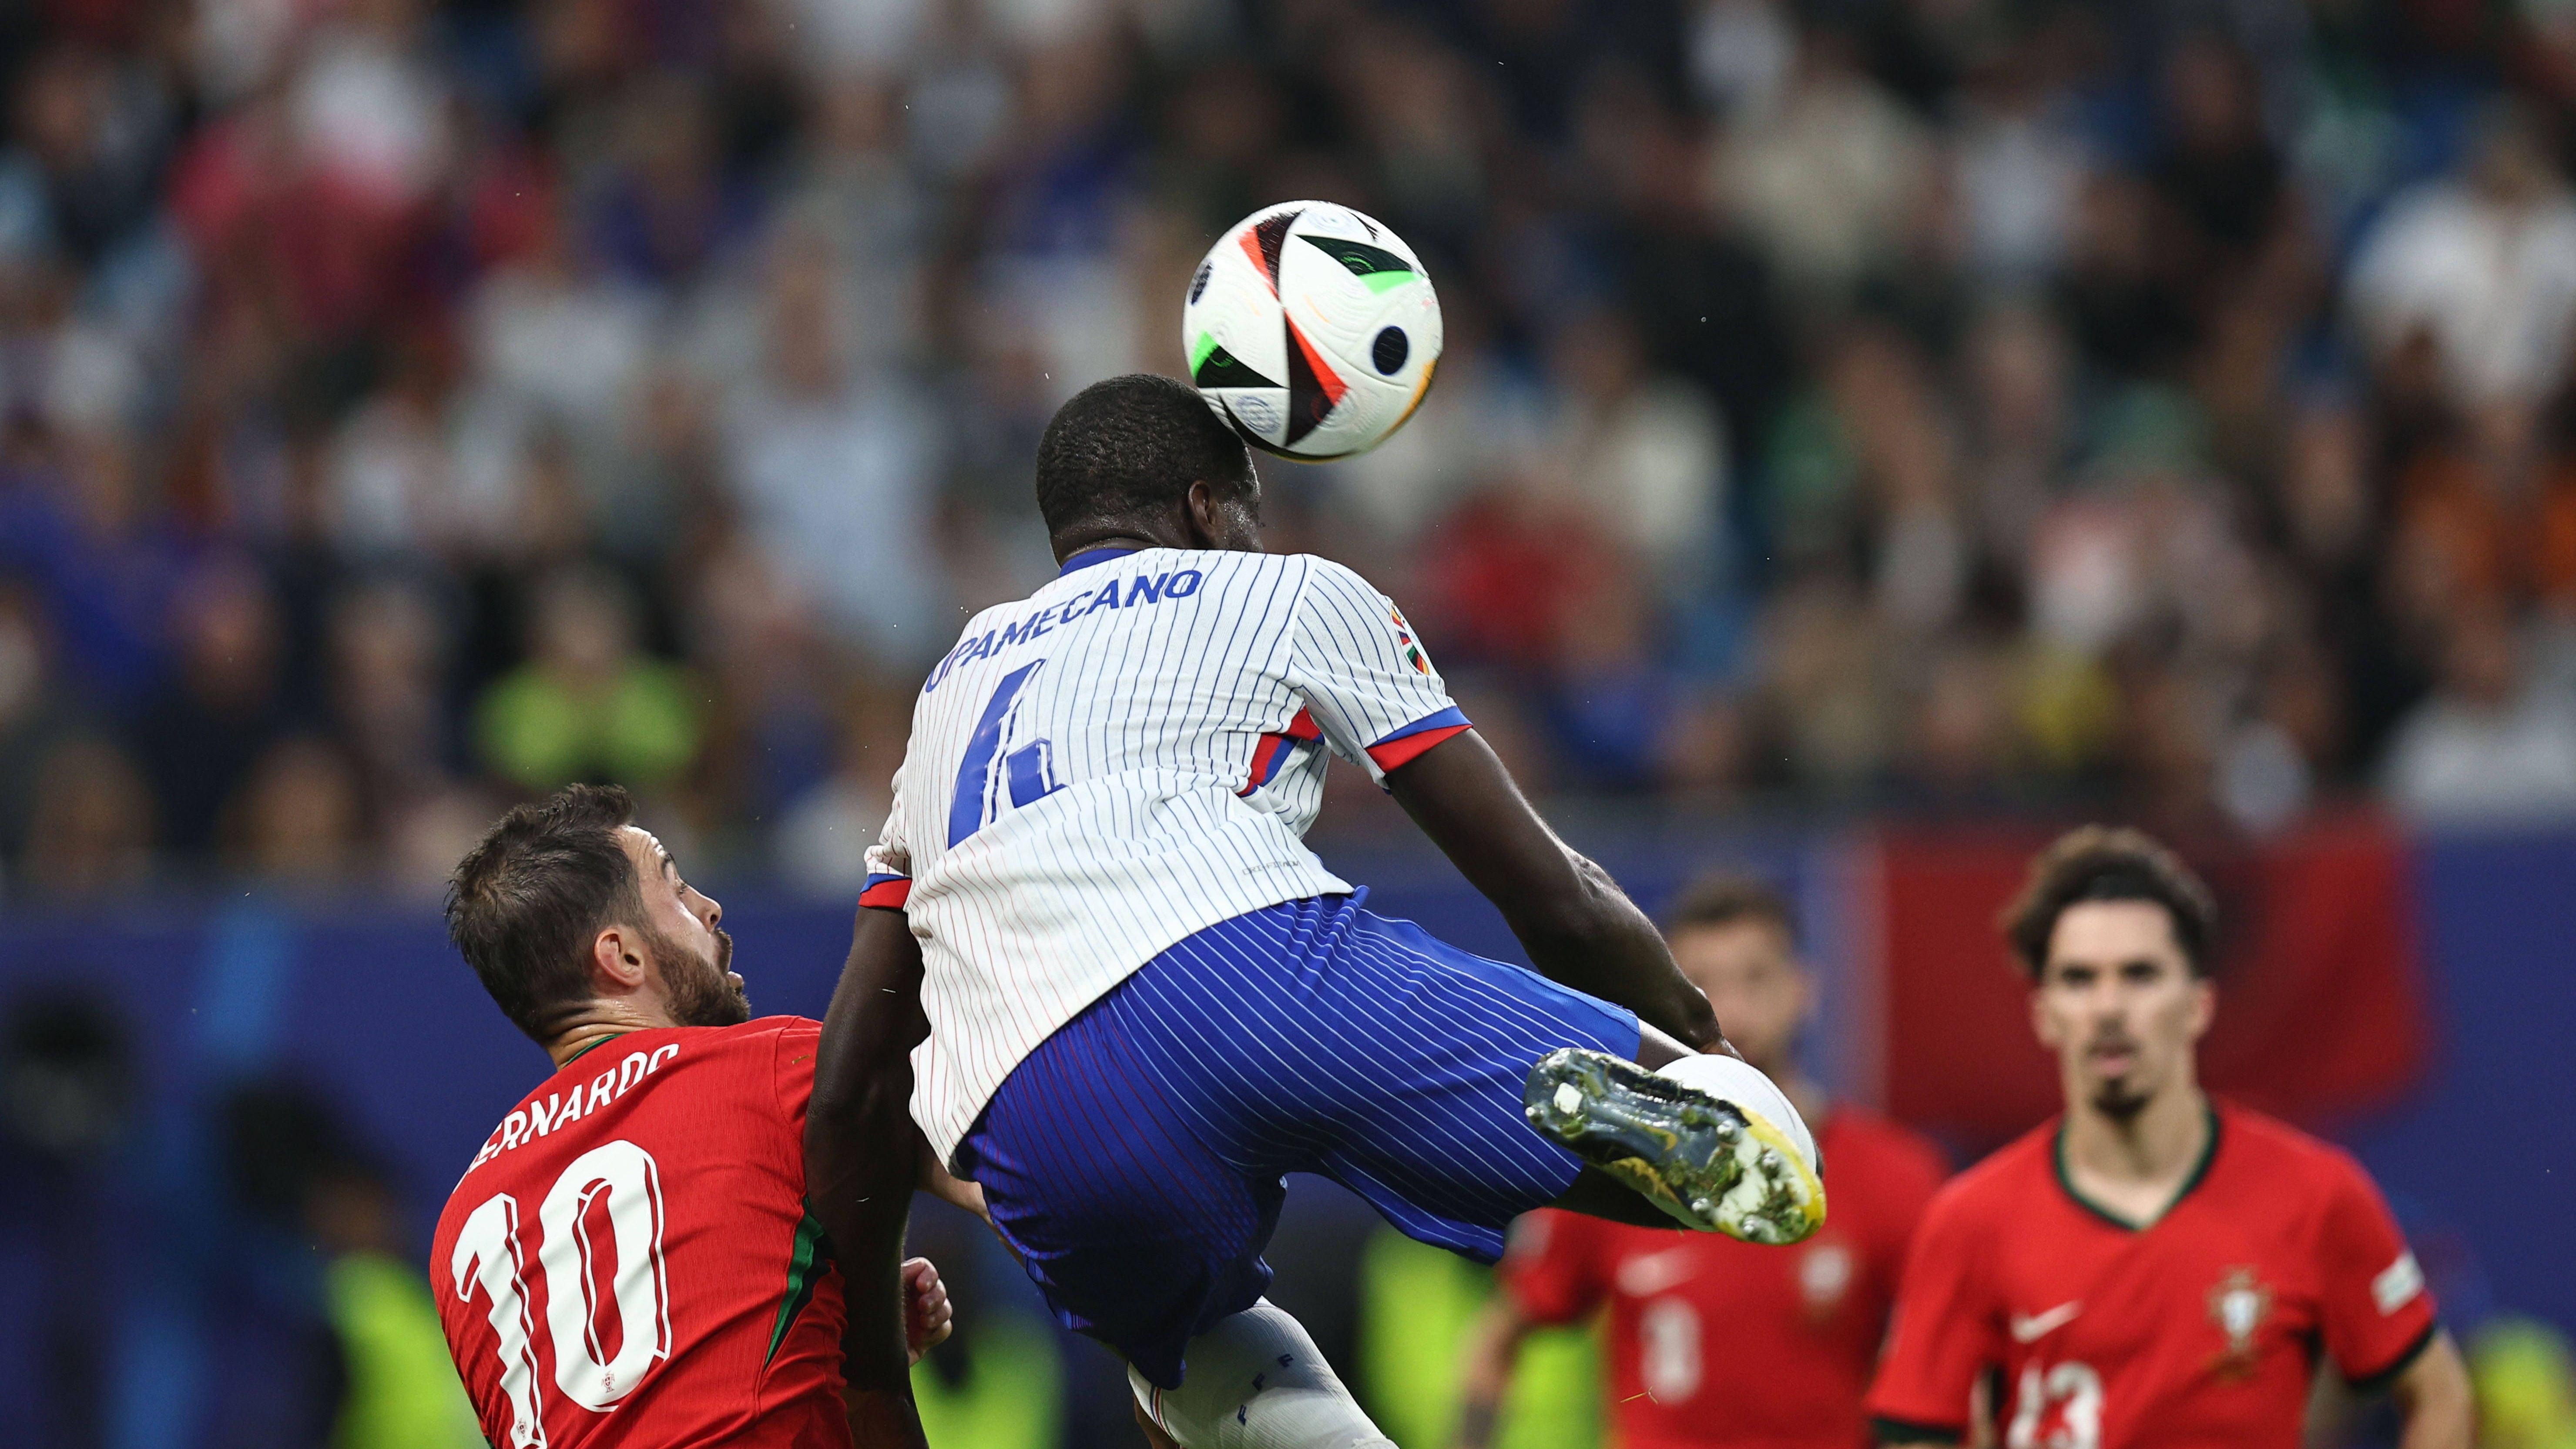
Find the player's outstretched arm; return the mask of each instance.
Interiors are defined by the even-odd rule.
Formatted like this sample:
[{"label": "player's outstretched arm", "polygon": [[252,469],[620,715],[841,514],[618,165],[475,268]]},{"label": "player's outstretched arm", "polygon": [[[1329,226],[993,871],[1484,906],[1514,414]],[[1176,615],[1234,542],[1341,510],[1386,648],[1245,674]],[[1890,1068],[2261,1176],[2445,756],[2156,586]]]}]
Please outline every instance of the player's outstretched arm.
[{"label": "player's outstretched arm", "polygon": [[2439,1332],[2390,1388],[2404,1424],[2400,1449],[2468,1449],[2473,1441],[2473,1396],[2470,1380],[2458,1350],[2446,1332]]},{"label": "player's outstretched arm", "polygon": [[1550,978],[1629,1008],[1647,1023],[1699,1052],[1728,1050],[1706,996],[1681,975],[1656,927],[1601,868],[1559,839],[1524,797],[1493,750],[1472,729],[1453,736],[1385,775],[1394,798],[1480,892],[1495,904],[1539,971]]},{"label": "player's outstretched arm", "polygon": [[903,1241],[921,1158],[918,1131],[909,1115],[910,1051],[928,1031],[918,998],[923,967],[917,944],[900,910],[861,907],[851,949],[821,1032],[805,1133],[808,1203],[829,1239],[843,1276],[849,1323],[844,1336],[847,1411],[853,1438],[860,1449],[928,1449],[910,1390]]}]

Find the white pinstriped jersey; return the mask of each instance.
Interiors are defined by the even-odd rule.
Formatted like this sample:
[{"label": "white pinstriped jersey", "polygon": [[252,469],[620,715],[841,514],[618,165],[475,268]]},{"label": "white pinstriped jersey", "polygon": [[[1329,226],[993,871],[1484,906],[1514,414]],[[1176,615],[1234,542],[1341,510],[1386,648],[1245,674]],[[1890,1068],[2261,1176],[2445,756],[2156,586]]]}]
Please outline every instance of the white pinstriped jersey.
[{"label": "white pinstriped jersey", "polygon": [[1214,923],[1286,900],[1349,890],[1301,841],[1320,808],[1326,747],[1377,777],[1467,726],[1399,610],[1351,570],[1314,556],[1152,549],[1084,553],[1028,599],[982,611],[925,682],[862,903],[904,907],[925,954],[924,1002],[932,1034],[915,1053],[914,1116],[945,1161],[1008,1073],[1058,1027],[1170,945]]}]

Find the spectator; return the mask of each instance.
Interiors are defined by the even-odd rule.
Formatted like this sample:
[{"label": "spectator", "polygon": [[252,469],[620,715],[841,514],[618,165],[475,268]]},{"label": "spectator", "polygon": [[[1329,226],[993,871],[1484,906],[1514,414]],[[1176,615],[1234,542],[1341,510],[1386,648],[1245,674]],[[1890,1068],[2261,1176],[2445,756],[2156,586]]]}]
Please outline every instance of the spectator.
[{"label": "spectator", "polygon": [[1558,469],[1550,474],[1577,491],[1580,506],[1622,547],[1642,560],[1667,598],[1679,597],[1706,580],[1719,550],[1718,528],[1725,500],[1727,451],[1723,425],[1705,397],[1686,382],[1648,375],[1634,330],[1617,315],[1593,312],[1562,325],[1551,352],[1564,406],[1557,437]]},{"label": "spectator", "polygon": [[2576,817],[2576,707],[2564,698],[2526,689],[2512,621],[2492,604],[2464,608],[2452,623],[2443,651],[2440,686],[2398,727],[2385,768],[2385,784],[2394,804],[2425,821],[2538,820]]},{"label": "spectator", "polygon": [[[26,858],[36,760],[70,737],[113,731],[151,783],[138,815],[94,768],[50,807],[193,863],[242,841],[217,818],[281,741],[322,729],[356,776],[358,836],[413,881],[486,793],[564,770],[643,771],[721,858],[775,857],[791,802],[845,823],[869,804],[836,747],[843,694],[902,696],[966,608],[1020,594],[1051,565],[1026,498],[1029,450],[1056,401],[1106,370],[1178,366],[1166,305],[1215,229],[1282,195],[1351,199],[1403,232],[1438,280],[1448,329],[1439,385],[1403,435],[1364,458],[1267,474],[1272,542],[1341,556],[1416,610],[1443,665],[1472,673],[1530,777],[1567,790],[1685,788],[1706,804],[1877,792],[1943,803],[2155,799],[2267,828],[2396,776],[2388,752],[2471,602],[2544,639],[2575,597],[2576,206],[2549,138],[2574,30],[2537,12],[2416,46],[2414,21],[2121,20],[2077,6],[1888,15],[1751,0],[1646,0],[1594,25],[1561,3],[1333,19],[1311,6],[874,3],[426,5],[360,0],[305,17],[271,4],[37,7],[3,24],[16,58],[0,147],[0,568],[24,581],[45,659],[31,694],[8,690],[12,606],[0,600],[0,730],[29,789],[0,774],[0,848]],[[686,655],[708,697],[655,685],[624,747],[532,703],[572,699],[568,656],[531,652],[550,579],[602,558],[620,571],[617,678],[675,680],[654,659]],[[2431,94],[2478,121],[2456,157],[2440,122]],[[2393,195],[2417,157],[2452,169]]]},{"label": "spectator", "polygon": [[53,670],[54,645],[34,591],[22,583],[0,584],[0,858],[14,860],[23,857],[44,762],[55,743],[82,729],[81,711],[73,695]]},{"label": "spectator", "polygon": [[325,887],[359,877],[367,859],[357,780],[345,754],[331,744],[307,735],[282,739],[260,761],[225,811],[224,856],[234,873],[301,888]]},{"label": "spectator", "polygon": [[2421,330],[2433,340],[2444,378],[2460,404],[2535,404],[2563,378],[2576,311],[2576,204],[2525,115],[2502,106],[2489,117],[2465,175],[2427,183],[2397,199],[2363,243],[2349,284],[2355,315],[2371,345],[2384,357]]},{"label": "spectator", "polygon": [[1920,125],[1860,67],[1855,36],[1827,26],[1811,30],[1800,39],[1796,81],[1777,111],[1723,152],[1723,191],[1769,248],[1772,262],[1794,284],[1825,300],[1844,294],[1895,256],[1897,239],[1927,174],[1930,151]]},{"label": "spectator", "polygon": [[850,320],[836,283],[838,259],[827,236],[803,227],[781,238],[770,255],[764,311],[769,343],[762,369],[732,400],[725,426],[727,471],[752,533],[765,553],[820,602],[836,630],[882,658],[910,662],[933,657],[949,640],[930,637],[940,589],[926,549],[937,443],[923,400],[893,375],[861,377],[852,366],[844,329]]},{"label": "spectator", "polygon": [[93,898],[138,887],[150,876],[155,838],[154,797],[145,777],[112,743],[94,736],[76,736],[63,740],[44,755],[29,819],[26,844],[19,859],[19,873],[30,893],[53,898]]},{"label": "spectator", "polygon": [[532,794],[578,780],[625,783],[647,792],[671,784],[696,754],[700,728],[698,707],[678,667],[646,658],[637,649],[635,604],[627,587],[596,568],[572,568],[556,574],[540,585],[529,624],[529,663],[491,685],[477,704],[477,735],[482,756],[497,776]]},{"label": "spectator", "polygon": [[329,617],[329,705],[334,727],[351,752],[363,795],[378,812],[442,785],[455,758],[443,695],[449,648],[442,617],[422,588],[400,578],[385,578],[354,587],[335,601]]},{"label": "spectator", "polygon": [[135,728],[135,750],[158,806],[164,840],[173,850],[199,856],[213,846],[219,812],[290,722],[281,688],[283,637],[277,602],[268,580],[247,559],[219,558],[197,569],[174,602],[173,621],[178,634],[172,679]]}]

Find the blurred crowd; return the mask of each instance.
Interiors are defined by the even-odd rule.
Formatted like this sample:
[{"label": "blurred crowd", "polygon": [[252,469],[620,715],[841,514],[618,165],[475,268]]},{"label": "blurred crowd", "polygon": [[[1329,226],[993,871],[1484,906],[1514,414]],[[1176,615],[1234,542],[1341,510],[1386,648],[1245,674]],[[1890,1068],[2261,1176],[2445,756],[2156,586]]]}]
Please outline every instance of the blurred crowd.
[{"label": "blurred crowd", "polygon": [[0,19],[0,883],[23,899],[239,873],[301,883],[435,884],[501,801],[579,777],[629,782],[692,861],[844,887],[876,829],[919,675],[970,609],[1023,594],[1052,569],[1027,488],[1036,433],[1075,387],[1129,369],[1180,370],[1179,296],[1202,249],[1255,206],[1304,195],[1358,204],[1407,236],[1440,287],[1450,339],[1430,403],[1386,448],[1338,466],[1264,465],[1272,540],[1360,566],[1412,612],[1469,714],[1537,790],[1923,813],[2111,807],[2169,830],[2271,830],[2329,800],[2377,795],[2419,818],[2576,815],[2576,7],[2554,0],[2010,0],[31,0]]}]

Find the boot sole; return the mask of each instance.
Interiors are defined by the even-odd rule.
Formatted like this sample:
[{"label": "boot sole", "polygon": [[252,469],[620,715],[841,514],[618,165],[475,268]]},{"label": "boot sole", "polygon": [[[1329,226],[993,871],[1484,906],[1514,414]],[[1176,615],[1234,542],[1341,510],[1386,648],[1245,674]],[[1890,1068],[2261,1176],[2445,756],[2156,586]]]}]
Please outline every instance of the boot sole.
[{"label": "boot sole", "polygon": [[1811,1235],[1825,1220],[1825,1197],[1821,1181],[1779,1127],[1758,1114],[1605,1053],[1570,1047],[1550,1054],[1533,1067],[1525,1084],[1525,1115],[1537,1130],[1634,1190],[1684,1226],[1762,1244],[1793,1244]]}]

